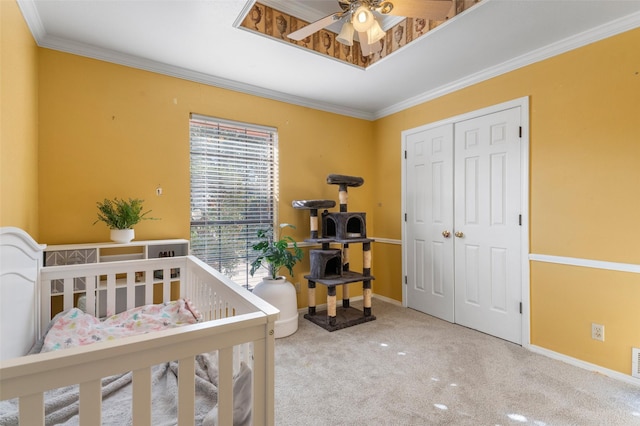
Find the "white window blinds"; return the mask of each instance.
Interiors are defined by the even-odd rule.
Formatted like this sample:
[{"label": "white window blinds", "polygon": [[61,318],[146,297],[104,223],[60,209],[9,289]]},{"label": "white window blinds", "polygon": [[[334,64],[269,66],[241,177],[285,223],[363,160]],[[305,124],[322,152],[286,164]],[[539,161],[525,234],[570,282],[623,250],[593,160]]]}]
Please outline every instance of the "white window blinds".
[{"label": "white window blinds", "polygon": [[240,284],[249,288],[262,279],[257,276],[253,279],[249,274],[250,264],[255,256],[251,248],[258,230],[273,226],[274,222],[276,181],[277,177],[276,157],[277,135],[276,129],[221,120],[192,114],[190,121],[191,211],[191,253]]}]

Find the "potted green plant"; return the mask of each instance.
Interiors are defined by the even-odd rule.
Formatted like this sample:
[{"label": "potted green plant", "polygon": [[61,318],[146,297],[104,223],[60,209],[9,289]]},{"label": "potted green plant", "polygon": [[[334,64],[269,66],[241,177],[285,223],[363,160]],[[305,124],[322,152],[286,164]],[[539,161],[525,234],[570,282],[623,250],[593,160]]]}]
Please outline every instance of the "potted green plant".
[{"label": "potted green plant", "polygon": [[268,276],[264,277],[262,281],[254,287],[253,293],[265,300],[280,310],[280,315],[275,324],[275,338],[284,337],[294,333],[298,327],[297,297],[295,287],[283,276],[278,274],[284,266],[293,277],[293,266],[303,258],[303,253],[293,238],[289,236],[282,236],[281,233],[284,228],[296,229],[293,225],[284,223],[279,225],[279,232],[275,236],[273,228],[257,231],[258,240],[251,247],[259,254],[251,264],[250,274],[253,276],[256,271],[262,267],[268,269]]},{"label": "potted green plant", "polygon": [[[277,279],[281,268],[286,267],[290,275],[293,276],[293,268],[297,262],[303,258],[303,253],[293,238],[289,236],[281,236],[281,232],[276,237],[273,228],[258,230],[257,234],[258,240],[253,244],[252,249],[259,253],[255,260],[252,262],[250,273],[252,276],[260,267],[264,267],[268,270],[270,279]],[[286,227],[296,229],[293,225],[284,223],[279,225],[280,231]],[[291,243],[293,252],[288,248]]]},{"label": "potted green plant", "polygon": [[97,202],[98,212],[98,218],[93,225],[101,221],[105,223],[111,231],[111,239],[116,242],[121,243],[129,243],[135,236],[133,226],[143,220],[155,220],[158,218],[146,217],[151,210],[143,211],[143,204],[144,200],[135,198],[123,199],[116,198],[112,199],[105,199],[101,202]]}]

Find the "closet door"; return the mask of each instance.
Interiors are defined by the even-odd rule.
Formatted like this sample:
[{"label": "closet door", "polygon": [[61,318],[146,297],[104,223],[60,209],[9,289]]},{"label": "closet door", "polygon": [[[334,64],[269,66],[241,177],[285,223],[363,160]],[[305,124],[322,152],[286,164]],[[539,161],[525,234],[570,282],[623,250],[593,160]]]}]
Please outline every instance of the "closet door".
[{"label": "closet door", "polygon": [[522,271],[521,239],[522,170],[520,128],[521,107],[511,107],[493,112],[467,116],[433,128],[418,128],[402,133],[406,151],[405,180],[406,230],[404,242],[406,269],[406,302],[408,307],[520,344],[522,340]]},{"label": "closet door", "polygon": [[519,127],[520,123],[520,107],[506,110],[455,123],[454,191],[455,243],[455,322],[519,344],[521,343],[521,247],[520,242],[521,168]]},{"label": "closet door", "polygon": [[453,124],[448,124],[433,129],[419,130],[405,136],[407,154],[406,175],[406,201],[407,211],[406,228],[407,286],[406,291],[408,307],[421,311],[451,322],[454,322],[453,242]]}]

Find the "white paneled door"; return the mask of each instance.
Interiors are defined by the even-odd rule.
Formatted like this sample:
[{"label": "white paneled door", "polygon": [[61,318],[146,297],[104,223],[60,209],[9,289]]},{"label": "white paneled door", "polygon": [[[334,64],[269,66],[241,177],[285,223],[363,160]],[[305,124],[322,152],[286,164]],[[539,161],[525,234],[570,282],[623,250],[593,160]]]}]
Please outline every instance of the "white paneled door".
[{"label": "white paneled door", "polygon": [[407,164],[406,193],[407,227],[409,231],[405,242],[407,254],[407,298],[409,307],[435,316],[450,322],[454,322],[453,193],[453,124],[448,124],[432,129],[419,131],[405,135]]},{"label": "white paneled door", "polygon": [[520,107],[508,109],[404,134],[405,147],[407,152],[405,198],[407,212],[405,243],[407,283],[406,295],[408,307],[520,344],[522,339],[521,291],[521,182]]}]

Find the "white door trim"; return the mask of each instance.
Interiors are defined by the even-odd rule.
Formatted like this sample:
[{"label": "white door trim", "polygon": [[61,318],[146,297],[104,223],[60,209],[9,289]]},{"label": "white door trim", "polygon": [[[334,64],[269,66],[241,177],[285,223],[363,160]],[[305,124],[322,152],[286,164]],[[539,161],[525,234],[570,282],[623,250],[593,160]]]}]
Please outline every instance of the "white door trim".
[{"label": "white door trim", "polygon": [[406,230],[407,225],[405,220],[406,210],[406,168],[405,153],[407,148],[405,142],[405,135],[419,131],[429,130],[429,129],[481,116],[516,107],[520,107],[522,131],[521,142],[521,171],[522,175],[521,184],[521,206],[522,216],[521,239],[521,270],[522,277],[521,281],[522,291],[522,346],[530,346],[530,275],[529,252],[529,150],[530,143],[529,136],[530,131],[529,120],[529,96],[520,98],[448,118],[411,129],[401,131],[401,177],[402,227],[402,271],[403,275],[402,306],[407,307],[407,299],[405,278],[407,273]]}]

